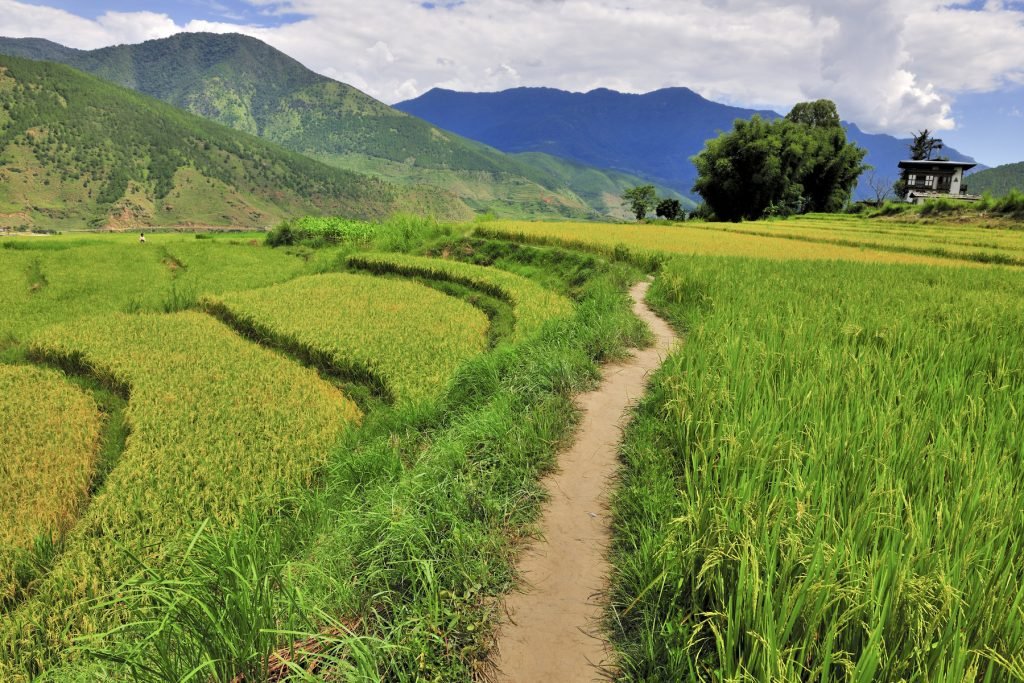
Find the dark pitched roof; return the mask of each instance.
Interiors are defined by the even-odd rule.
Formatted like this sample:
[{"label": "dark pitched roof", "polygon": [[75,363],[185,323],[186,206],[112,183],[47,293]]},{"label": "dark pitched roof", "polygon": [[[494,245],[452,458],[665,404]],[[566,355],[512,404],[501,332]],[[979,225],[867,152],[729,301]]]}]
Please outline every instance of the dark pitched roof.
[{"label": "dark pitched roof", "polygon": [[960,167],[966,170],[975,167],[977,163],[971,162],[940,160],[901,160],[898,164],[898,168],[905,169],[942,168],[953,169]]}]

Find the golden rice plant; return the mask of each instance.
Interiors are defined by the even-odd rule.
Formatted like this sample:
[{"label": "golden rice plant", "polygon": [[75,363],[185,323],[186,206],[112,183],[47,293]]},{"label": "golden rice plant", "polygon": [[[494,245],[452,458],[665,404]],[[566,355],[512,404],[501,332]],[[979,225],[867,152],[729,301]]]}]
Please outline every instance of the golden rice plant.
[{"label": "golden rice plant", "polygon": [[0,507],[0,605],[14,599],[19,587],[18,566],[21,561],[29,561],[34,544],[39,541],[44,543],[64,533],[76,520],[87,498],[96,460],[101,428],[101,417],[94,399],[53,371],[26,366],[0,365],[0,463],[0,488],[5,502]]},{"label": "golden rice plant", "polygon": [[514,341],[520,341],[535,334],[548,320],[568,316],[574,308],[569,300],[521,276],[498,269],[450,260],[397,254],[375,254],[353,254],[348,261],[350,266],[378,273],[393,273],[410,276],[452,281],[481,290],[506,301],[512,305],[515,319]]},{"label": "golden rice plant", "polygon": [[486,350],[488,318],[472,305],[416,283],[357,274],[336,273],[299,278],[282,285],[206,298],[203,303],[218,314],[287,346],[298,346],[307,354],[326,359],[331,365],[358,379],[366,373],[382,384],[388,394],[398,400],[419,399],[438,395],[463,361]]},{"label": "golden rice plant", "polygon": [[[630,255],[654,259],[659,254],[676,254],[738,256],[783,260],[839,260],[867,262],[949,265],[966,265],[973,262],[919,253],[913,253],[854,245],[789,239],[783,235],[776,236],[723,230],[723,224],[687,223],[683,225],[613,224],[508,221],[491,223],[475,228],[479,236],[509,239],[541,244],[551,244],[583,249],[614,257]],[[759,228],[769,224],[757,223]]]},{"label": "golden rice plant", "polygon": [[130,396],[124,416],[131,430],[123,453],[88,509],[68,535],[65,551],[33,596],[8,615],[0,630],[0,658],[23,670],[46,659],[46,651],[63,650],[69,637],[100,627],[104,615],[90,612],[89,599],[101,594],[140,560],[154,567],[177,551],[202,521],[209,520],[218,528],[231,527],[247,513],[272,510],[309,483],[346,428],[360,419],[358,407],[314,372],[245,340],[211,317],[194,311],[174,314],[120,314],[79,320],[41,330],[32,337],[29,355],[87,373]]},{"label": "golden rice plant", "polygon": [[972,225],[940,224],[936,225],[886,221],[834,214],[810,214],[778,220],[738,223],[690,223],[689,226],[706,230],[783,239],[794,241],[861,248],[877,251],[898,252],[940,257],[952,260],[1010,265],[1024,265],[1024,238],[1018,230],[999,230]]}]

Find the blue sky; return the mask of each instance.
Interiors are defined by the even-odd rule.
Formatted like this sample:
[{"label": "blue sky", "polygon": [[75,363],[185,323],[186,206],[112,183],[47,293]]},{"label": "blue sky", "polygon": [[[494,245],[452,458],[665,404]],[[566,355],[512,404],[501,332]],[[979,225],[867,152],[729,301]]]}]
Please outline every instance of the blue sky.
[{"label": "blue sky", "polygon": [[961,95],[952,109],[957,122],[957,129],[939,132],[945,143],[976,158],[983,163],[990,165],[1024,161],[1024,86],[1015,86],[988,93]]},{"label": "blue sky", "polygon": [[238,31],[264,40],[316,71],[353,85],[389,104],[414,97],[434,87],[485,92],[519,86],[545,86],[581,91],[602,87],[642,93],[666,86],[688,86],[710,99],[740,106],[787,111],[795,102],[826,97],[837,102],[841,115],[867,131],[904,136],[927,127],[953,147],[990,166],[1024,160],[1024,2],[1017,0],[599,0],[179,0],[0,0],[0,35],[42,37],[83,49],[163,37],[181,31]]},{"label": "blue sky", "polygon": [[192,20],[220,21],[271,27],[283,25],[303,18],[301,14],[281,10],[282,3],[267,3],[260,7],[243,0],[219,0],[212,2],[200,0],[185,0],[149,2],[134,0],[49,0],[45,2],[33,2],[32,4],[48,6],[61,9],[85,18],[95,19],[108,12],[130,12],[147,11],[165,14],[178,23],[183,25]]}]

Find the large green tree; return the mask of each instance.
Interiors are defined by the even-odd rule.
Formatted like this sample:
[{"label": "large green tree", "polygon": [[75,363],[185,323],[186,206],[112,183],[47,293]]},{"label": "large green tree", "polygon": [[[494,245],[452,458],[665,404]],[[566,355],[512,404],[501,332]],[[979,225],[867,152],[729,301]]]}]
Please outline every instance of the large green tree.
[{"label": "large green tree", "polygon": [[848,201],[858,177],[865,167],[862,162],[866,151],[847,141],[834,103],[827,100],[797,104],[786,118],[770,122],[758,117],[734,122],[733,130],[707,142],[704,150],[692,159],[699,173],[694,189],[721,220],[758,219],[775,208],[790,212],[810,211],[831,212],[840,210]]},{"label": "large green tree", "polygon": [[623,205],[628,207],[635,215],[637,220],[641,220],[645,218],[648,212],[654,210],[658,202],[655,186],[651,185],[641,185],[626,190],[623,194]]},{"label": "large green tree", "polygon": [[680,200],[673,198],[665,198],[658,202],[656,209],[656,216],[673,221],[685,220],[685,213],[682,207]]}]

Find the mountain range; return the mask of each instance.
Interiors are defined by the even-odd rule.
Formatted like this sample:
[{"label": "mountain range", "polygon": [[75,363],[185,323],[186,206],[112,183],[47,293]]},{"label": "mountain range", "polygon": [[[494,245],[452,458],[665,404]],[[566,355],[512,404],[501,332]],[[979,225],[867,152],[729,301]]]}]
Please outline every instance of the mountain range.
[{"label": "mountain range", "polygon": [[[320,75],[260,40],[236,34],[181,33],[169,38],[86,51],[39,39],[0,38],[0,54],[61,63],[74,69],[54,70],[5,57],[0,121],[0,227],[25,221],[36,226],[69,225],[85,216],[91,224],[202,222],[261,226],[295,212],[342,212],[367,218],[406,209],[448,218],[467,218],[484,210],[507,217],[623,217],[621,194],[627,187],[652,182],[662,196],[677,197],[692,206],[695,170],[689,159],[738,118],[778,118],[778,112],[733,107],[711,101],[686,88],[668,88],[637,96],[603,89],[578,94],[549,88],[520,88],[494,93],[462,93],[437,88],[392,108],[352,87]],[[906,156],[909,139],[862,132],[856,124],[844,123],[849,139],[867,149],[874,176],[886,184],[898,177],[897,162]],[[57,108],[37,90],[54,89],[70,106]],[[854,193],[856,198],[874,198],[867,173]],[[974,161],[955,149],[943,149],[950,158]],[[183,182],[198,179],[189,190]]]},{"label": "mountain range", "polygon": [[[486,143],[507,152],[544,152],[592,165],[623,171],[664,185],[691,197],[696,171],[689,159],[704,147],[705,141],[731,129],[733,120],[757,115],[770,120],[781,117],[777,112],[734,107],[707,100],[689,88],[668,88],[638,95],[599,89],[582,94],[547,88],[519,88],[493,93],[468,93],[434,88],[418,98],[395,104],[396,108],[419,117],[440,127]],[[844,123],[848,139],[869,151],[865,159],[878,177],[894,181],[899,177],[897,162],[907,157],[910,139],[900,139],[889,135],[864,133],[854,123]],[[856,198],[874,197],[865,174],[854,193]],[[957,150],[946,147],[942,152],[954,160],[975,161]]]},{"label": "mountain range", "polygon": [[335,213],[372,218],[403,210],[466,217],[455,196],[396,186],[387,181],[331,167],[248,134],[241,133],[63,65],[0,55],[0,227],[46,229],[93,227],[131,227],[188,224],[262,226],[299,213]]},{"label": "mountain range", "polygon": [[256,39],[238,34],[180,33],[169,38],[86,51],[69,48],[46,40],[0,38],[0,53],[63,63],[233,128],[263,138],[337,168],[372,175],[406,186],[430,186],[456,196],[470,211],[492,211],[500,215],[539,215],[589,217],[620,210],[621,190],[642,181],[623,172],[605,172],[560,159],[505,154],[480,142],[469,140],[390,107],[348,85],[314,73],[280,51]]}]

